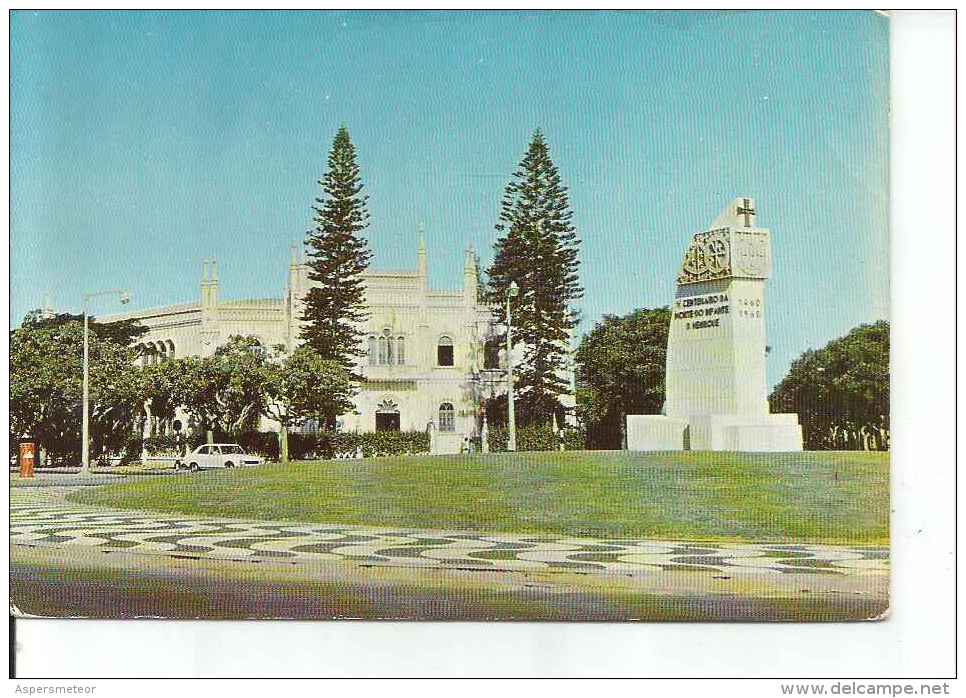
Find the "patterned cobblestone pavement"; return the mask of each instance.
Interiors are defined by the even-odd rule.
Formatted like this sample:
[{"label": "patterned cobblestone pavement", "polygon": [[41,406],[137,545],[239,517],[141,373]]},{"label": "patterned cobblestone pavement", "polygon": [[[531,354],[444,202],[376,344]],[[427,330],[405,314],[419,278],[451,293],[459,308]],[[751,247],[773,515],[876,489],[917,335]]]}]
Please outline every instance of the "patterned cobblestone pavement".
[{"label": "patterned cobblestone pavement", "polygon": [[708,571],[730,577],[767,574],[888,575],[888,548],[769,543],[711,543],[640,539],[589,538],[533,534],[498,534],[258,521],[134,512],[73,504],[64,500],[64,488],[11,488],[11,545],[67,547],[83,546],[95,550],[122,550],[132,553],[208,559],[289,561],[295,563],[330,561],[382,566],[475,569],[483,571],[520,570],[562,571],[593,574],[647,575],[675,570]]}]

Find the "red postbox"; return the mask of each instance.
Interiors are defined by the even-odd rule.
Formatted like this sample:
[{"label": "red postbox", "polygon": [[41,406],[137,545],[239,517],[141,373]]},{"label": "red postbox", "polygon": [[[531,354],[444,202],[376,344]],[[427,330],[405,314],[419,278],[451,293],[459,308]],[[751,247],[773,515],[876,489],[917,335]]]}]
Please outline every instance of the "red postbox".
[{"label": "red postbox", "polygon": [[19,466],[21,478],[34,478],[34,466],[36,455],[36,448],[34,443],[30,442],[22,442],[19,447]]}]

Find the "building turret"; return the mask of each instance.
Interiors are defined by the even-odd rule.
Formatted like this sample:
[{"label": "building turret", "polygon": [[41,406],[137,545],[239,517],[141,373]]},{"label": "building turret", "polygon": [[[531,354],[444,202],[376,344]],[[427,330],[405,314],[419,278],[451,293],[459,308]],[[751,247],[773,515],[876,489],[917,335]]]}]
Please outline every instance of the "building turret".
[{"label": "building turret", "polygon": [[206,258],[202,264],[202,275],[200,285],[200,303],[203,311],[209,306],[209,287],[210,283],[209,278],[209,262]]},{"label": "building turret", "polygon": [[219,285],[217,260],[212,259],[211,262],[211,270],[212,268],[209,295],[209,303],[213,312],[217,309],[219,301]]},{"label": "building turret", "polygon": [[465,250],[464,263],[464,277],[463,284],[464,302],[468,305],[476,305],[478,297],[478,273],[476,252],[472,244]]},{"label": "building turret", "polygon": [[288,296],[293,299],[298,295],[300,285],[299,280],[299,271],[298,246],[294,243],[291,247],[291,256],[288,274]]},{"label": "building turret", "polygon": [[420,279],[419,284],[421,292],[424,294],[428,291],[428,265],[426,248],[423,231],[423,226],[421,223],[418,228],[419,238],[417,254],[417,271]]},{"label": "building turret", "polygon": [[298,255],[298,245],[294,244],[291,247],[291,256],[288,277],[288,284],[286,300],[287,344],[289,350],[294,349],[299,330],[300,307],[299,303],[301,288],[299,273],[300,261]]},{"label": "building turret", "polygon": [[218,334],[217,317],[218,295],[218,281],[217,262],[213,260],[204,260],[201,284],[201,297],[200,301],[201,309],[201,341],[204,346],[203,355],[209,355],[217,345]]}]

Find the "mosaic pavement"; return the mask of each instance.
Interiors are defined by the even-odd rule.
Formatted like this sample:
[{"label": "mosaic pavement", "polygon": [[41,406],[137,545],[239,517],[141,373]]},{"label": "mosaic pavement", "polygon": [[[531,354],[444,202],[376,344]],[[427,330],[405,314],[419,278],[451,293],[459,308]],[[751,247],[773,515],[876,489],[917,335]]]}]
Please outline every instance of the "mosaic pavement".
[{"label": "mosaic pavement", "polygon": [[184,558],[259,561],[268,559],[293,563],[346,562],[364,566],[426,567],[487,571],[556,571],[587,574],[647,575],[677,570],[709,572],[724,578],[761,574],[888,575],[888,548],[785,544],[703,543],[636,539],[586,538],[533,534],[494,534],[258,521],[135,512],[74,504],[64,500],[64,488],[11,488],[11,544],[55,547],[82,546],[103,552],[118,551]]}]

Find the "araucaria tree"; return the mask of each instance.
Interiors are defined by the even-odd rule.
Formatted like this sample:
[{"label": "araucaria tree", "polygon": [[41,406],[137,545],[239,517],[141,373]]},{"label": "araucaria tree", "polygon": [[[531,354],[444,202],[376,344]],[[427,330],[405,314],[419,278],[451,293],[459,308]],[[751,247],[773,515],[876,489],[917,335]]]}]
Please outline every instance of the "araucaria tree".
[{"label": "araucaria tree", "polygon": [[328,170],[319,183],[323,191],[322,197],[316,198],[314,226],[307,234],[309,277],[314,283],[306,297],[302,319],[305,323],[301,333],[302,338],[322,359],[336,362],[357,379],[355,364],[364,353],[362,324],[369,318],[365,310],[362,273],[368,268],[372,255],[362,234],[368,225],[367,196],[362,193],[363,187],[355,150],[346,127],[342,126],[336,134],[328,159]]},{"label": "araucaria tree", "polygon": [[578,278],[578,234],[571,221],[572,217],[567,194],[542,133],[536,130],[526,154],[505,190],[497,228],[499,236],[495,246],[495,258],[488,272],[487,300],[493,304],[498,321],[505,326],[507,291],[513,281],[519,286],[519,294],[511,301],[518,421],[525,423],[546,423],[563,411],[560,397],[573,391],[564,370],[570,362],[572,331],[579,319],[573,304],[584,294]]}]

